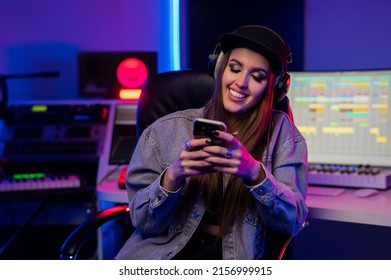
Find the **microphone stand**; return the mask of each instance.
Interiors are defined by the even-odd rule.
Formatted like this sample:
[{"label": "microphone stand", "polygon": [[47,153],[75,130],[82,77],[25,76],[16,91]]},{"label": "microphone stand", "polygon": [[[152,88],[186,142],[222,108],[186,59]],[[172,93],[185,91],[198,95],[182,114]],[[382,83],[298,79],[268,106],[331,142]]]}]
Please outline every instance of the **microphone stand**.
[{"label": "microphone stand", "polygon": [[22,74],[0,75],[0,119],[5,118],[7,118],[8,114],[8,92],[7,79],[24,78],[42,78],[53,77],[57,77],[61,74],[57,71],[52,71],[50,72],[44,72],[34,73]]}]

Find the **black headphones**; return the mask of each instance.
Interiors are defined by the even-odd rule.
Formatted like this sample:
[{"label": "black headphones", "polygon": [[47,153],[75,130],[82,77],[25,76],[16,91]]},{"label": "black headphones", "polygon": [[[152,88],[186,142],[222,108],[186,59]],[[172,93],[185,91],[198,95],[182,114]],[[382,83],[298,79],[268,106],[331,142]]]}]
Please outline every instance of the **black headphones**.
[{"label": "black headphones", "polygon": [[[282,100],[286,95],[289,89],[290,83],[289,66],[292,61],[292,53],[287,43],[277,34],[276,35],[281,38],[285,45],[288,56],[285,65],[282,65],[282,69],[279,75],[277,76],[274,89],[275,95],[275,101],[276,103]],[[209,55],[207,70],[208,74],[215,79],[217,74],[220,70],[222,61],[223,53],[219,42],[215,47],[214,52]]]}]

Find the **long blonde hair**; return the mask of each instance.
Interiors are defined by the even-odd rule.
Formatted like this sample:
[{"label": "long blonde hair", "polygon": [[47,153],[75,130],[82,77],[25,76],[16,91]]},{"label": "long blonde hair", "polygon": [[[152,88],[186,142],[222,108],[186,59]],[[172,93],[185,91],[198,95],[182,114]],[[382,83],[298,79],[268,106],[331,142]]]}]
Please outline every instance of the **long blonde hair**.
[{"label": "long blonde hair", "polygon": [[[209,119],[220,120],[226,122],[229,132],[238,131],[237,137],[255,159],[261,161],[262,156],[268,145],[270,133],[272,129],[272,115],[274,100],[274,90],[275,76],[270,70],[266,92],[257,106],[241,117],[241,122],[234,122],[230,121],[229,114],[224,108],[222,98],[222,76],[227,64],[230,53],[230,51],[223,56],[221,66],[217,74],[214,94],[205,106],[204,117]],[[234,176],[230,176],[226,189],[223,191],[223,177],[221,173],[213,173],[192,177],[189,184],[198,190],[201,186],[203,193],[203,198],[207,211],[213,212],[217,204],[220,217],[220,221],[221,231],[223,234],[234,221],[239,222],[243,221],[246,210],[252,202],[251,196],[247,188],[244,186],[241,178]]]}]

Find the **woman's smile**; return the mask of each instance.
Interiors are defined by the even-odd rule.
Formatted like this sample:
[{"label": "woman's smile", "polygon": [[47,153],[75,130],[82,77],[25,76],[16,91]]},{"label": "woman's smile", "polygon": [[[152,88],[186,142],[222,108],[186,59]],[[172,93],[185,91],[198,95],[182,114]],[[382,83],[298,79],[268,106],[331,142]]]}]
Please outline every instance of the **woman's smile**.
[{"label": "woman's smile", "polygon": [[243,94],[232,89],[229,89],[229,92],[231,96],[235,98],[242,99],[246,98],[247,95]]}]

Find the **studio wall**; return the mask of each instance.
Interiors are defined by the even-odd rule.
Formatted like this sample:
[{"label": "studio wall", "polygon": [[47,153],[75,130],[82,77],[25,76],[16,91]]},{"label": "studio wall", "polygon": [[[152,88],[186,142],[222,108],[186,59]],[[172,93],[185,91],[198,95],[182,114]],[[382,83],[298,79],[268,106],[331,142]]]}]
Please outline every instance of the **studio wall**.
[{"label": "studio wall", "polygon": [[0,0],[0,24],[1,28],[0,47],[0,75],[26,73],[32,73],[44,71],[60,71],[60,77],[47,79],[8,79],[9,95],[9,101],[14,101],[30,99],[71,99],[78,98],[77,85],[77,52],[82,51],[149,51],[158,52],[158,63],[159,71],[165,71],[170,69],[169,54],[169,1],[163,0],[145,0],[141,1],[125,0],[86,0],[82,1],[70,0],[42,0],[34,1],[12,0]]},{"label": "studio wall", "polygon": [[238,6],[238,0],[216,0],[212,1],[202,0],[186,0],[182,15],[183,29],[182,28],[183,38],[182,43],[186,53],[183,57],[182,65],[186,68],[191,68],[206,69],[209,54],[213,53],[215,46],[218,42],[220,35],[224,33],[231,32],[239,26],[248,25],[264,25],[271,28],[283,36],[287,43],[293,54],[293,62],[291,65],[291,70],[303,70],[304,52],[304,6],[305,0],[276,0],[272,1],[242,0]]},{"label": "studio wall", "polygon": [[[12,0],[0,0],[0,24],[1,28],[0,47],[0,74],[10,74],[46,71],[60,71],[60,78],[9,80],[10,101],[37,99],[70,99],[78,97],[77,86],[77,51],[158,51],[158,72],[170,70],[169,2],[168,0],[115,0],[108,2],[104,0],[42,0],[34,1]],[[387,48],[391,43],[391,34],[388,30],[391,25],[389,14],[391,2],[387,0],[332,0],[328,1],[302,0],[304,5],[302,39],[303,49],[296,52],[303,54],[301,61],[304,70],[362,69],[391,68],[391,55]],[[267,8],[270,1],[251,0],[241,1],[216,1],[196,0],[199,2],[220,3],[219,16],[231,24],[225,30],[231,30],[236,22],[245,22],[246,10],[259,9],[263,18],[261,9]],[[272,1],[281,4],[281,11],[288,9],[288,15],[295,17],[294,10],[289,15],[289,6],[296,1],[286,0]],[[202,26],[203,14],[192,18],[193,24]],[[297,32],[302,32],[294,26],[299,23],[288,19],[283,25],[289,24]],[[282,13],[272,14],[270,19],[281,17]],[[205,48],[205,52],[210,52],[212,47],[208,44]],[[240,6],[235,13],[231,9]],[[185,4],[191,0],[180,0]],[[182,43],[186,43],[186,39],[182,37]],[[203,63],[208,61],[205,56]],[[183,49],[184,56],[187,50]]]},{"label": "studio wall", "polygon": [[304,68],[308,70],[346,70],[369,69],[378,69],[391,68],[391,53],[389,50],[391,43],[391,32],[388,30],[391,25],[391,18],[389,14],[391,9],[391,1],[387,0],[331,0],[327,1],[311,0],[305,0],[305,55]]}]

